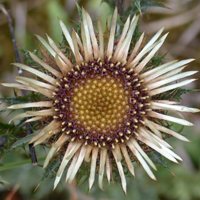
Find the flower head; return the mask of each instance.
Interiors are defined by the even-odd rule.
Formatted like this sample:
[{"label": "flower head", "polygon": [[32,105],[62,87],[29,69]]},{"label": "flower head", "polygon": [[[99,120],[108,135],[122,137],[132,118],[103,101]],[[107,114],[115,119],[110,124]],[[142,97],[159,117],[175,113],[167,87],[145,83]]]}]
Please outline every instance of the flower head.
[{"label": "flower head", "polygon": [[25,122],[31,122],[48,118],[49,123],[37,133],[30,142],[37,145],[52,137],[56,138],[53,143],[44,163],[45,168],[56,152],[64,148],[65,152],[57,173],[54,188],[58,184],[64,171],[68,167],[66,178],[67,182],[72,182],[83,162],[90,162],[89,190],[95,181],[95,173],[98,173],[99,188],[103,188],[104,171],[106,171],[108,181],[110,181],[114,161],[119,171],[124,192],[126,192],[126,180],[122,164],[123,159],[130,172],[134,177],[133,158],[141,163],[144,169],[151,178],[156,180],[152,170],[157,168],[147,154],[148,149],[153,149],[168,159],[177,163],[181,158],[171,150],[171,146],[162,138],[163,132],[184,141],[188,141],[185,137],[165,127],[159,120],[174,122],[188,126],[193,125],[186,120],[166,115],[164,111],[171,110],[179,112],[198,112],[198,109],[181,106],[176,102],[163,99],[161,94],[193,82],[195,79],[173,82],[192,75],[197,71],[181,72],[193,59],[169,62],[154,68],[146,68],[147,64],[162,45],[167,35],[161,36],[163,29],[159,30],[153,38],[142,48],[144,32],[140,37],[132,49],[131,42],[138,20],[138,16],[128,17],[120,36],[116,39],[117,15],[117,9],[115,9],[111,22],[108,42],[104,36],[101,23],[98,21],[98,33],[95,32],[92,21],[88,13],[82,8],[81,36],[73,30],[71,36],[60,19],[60,26],[74,56],[68,57],[62,52],[51,38],[47,36],[49,44],[41,37],[37,36],[39,40],[46,48],[54,59],[58,68],[51,66],[30,52],[31,58],[46,70],[46,73],[23,64],[13,64],[37,76],[38,79],[15,77],[20,84],[4,83],[3,85],[37,92],[45,95],[47,100],[43,101],[14,105],[7,108],[11,109],[32,108],[39,108],[39,110],[25,112],[16,116],[12,120],[20,118],[29,117]]}]

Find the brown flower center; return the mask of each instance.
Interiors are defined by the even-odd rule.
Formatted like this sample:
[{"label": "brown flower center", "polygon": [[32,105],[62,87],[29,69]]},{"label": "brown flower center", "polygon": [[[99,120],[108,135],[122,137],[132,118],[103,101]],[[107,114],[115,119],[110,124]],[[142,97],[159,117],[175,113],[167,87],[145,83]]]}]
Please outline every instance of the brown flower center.
[{"label": "brown flower center", "polygon": [[120,63],[113,63],[109,60],[105,59],[104,63],[97,60],[91,61],[93,62],[84,63],[80,66],[76,66],[64,77],[56,84],[58,85],[54,94],[54,105],[56,113],[54,117],[61,122],[63,132],[71,136],[71,141],[80,140],[87,144],[102,146],[107,146],[111,148],[115,148],[115,143],[124,142],[132,136],[134,137],[139,126],[144,124],[143,117],[149,109],[149,97],[147,92],[143,85],[143,81],[139,77],[133,70],[128,68]]},{"label": "brown flower center", "polygon": [[130,90],[124,90],[124,84],[121,80],[114,77],[108,75],[104,77],[97,75],[94,79],[89,78],[84,81],[78,81],[79,87],[77,87],[72,90],[73,94],[69,107],[74,119],[79,127],[84,127],[86,131],[92,132],[90,133],[96,136],[101,133],[105,135],[109,135],[111,130],[117,130],[128,117],[127,114],[130,108],[129,101],[131,94]]}]

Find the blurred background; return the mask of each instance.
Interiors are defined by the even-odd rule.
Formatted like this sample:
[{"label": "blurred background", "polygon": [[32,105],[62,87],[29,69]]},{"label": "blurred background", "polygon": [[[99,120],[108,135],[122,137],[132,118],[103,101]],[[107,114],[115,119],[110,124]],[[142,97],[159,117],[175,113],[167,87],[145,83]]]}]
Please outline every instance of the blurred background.
[{"label": "blurred background", "polygon": [[[105,191],[101,191],[96,183],[88,195],[88,182],[83,182],[76,188],[72,185],[65,184],[64,181],[53,192],[53,179],[44,181],[35,192],[35,188],[40,182],[43,172],[41,167],[31,165],[26,153],[27,149],[14,151],[0,160],[5,165],[17,163],[14,167],[1,168],[1,176],[7,183],[8,189],[0,184],[0,199],[4,200],[51,200],[55,199],[86,200],[112,200],[125,199],[142,200],[146,199],[153,200],[200,200],[200,136],[199,132],[200,126],[200,114],[193,115],[184,115],[184,117],[194,123],[195,127],[184,128],[182,133],[192,142],[184,143],[172,138],[170,139],[170,143],[174,148],[176,153],[184,159],[179,165],[165,161],[169,168],[168,170],[161,165],[155,173],[158,181],[152,181],[145,173],[141,167],[136,167],[136,179],[128,178],[128,187],[127,191],[128,195],[124,196],[121,187],[119,183],[112,183],[108,188],[105,182]],[[166,32],[171,31],[160,51],[160,55],[166,54],[166,60],[196,58],[187,69],[200,70],[200,0],[159,0],[169,8],[150,8],[144,16],[140,18],[140,30],[149,34],[149,39],[159,29],[164,26]],[[71,31],[73,21],[79,20],[77,9],[74,0],[0,0],[0,4],[3,4],[6,8],[10,8],[14,21],[15,33],[18,46],[31,51],[37,50],[34,33],[44,37],[47,32],[56,42],[61,42],[62,37],[57,17],[61,18]],[[14,53],[6,16],[0,11],[0,82],[13,82],[14,78],[17,74],[17,69],[9,64],[15,62]],[[77,0],[78,4],[86,9],[94,19],[99,17],[102,22],[110,13],[108,5],[100,0]],[[200,107],[200,93],[196,92],[189,95],[184,95],[181,101],[183,105],[194,107]],[[0,87],[0,97],[6,97],[13,96],[13,90],[6,88]],[[47,153],[37,146],[36,151],[39,159],[45,156]],[[200,88],[199,80],[194,83],[186,87],[188,88]],[[7,113],[0,119],[5,122],[7,121]],[[129,0],[124,0],[124,6],[128,8]],[[173,126],[177,131],[181,129],[181,126]],[[5,108],[6,104],[1,104],[0,109]],[[22,62],[25,62],[25,58],[21,55]],[[198,79],[199,73],[195,77]]]}]

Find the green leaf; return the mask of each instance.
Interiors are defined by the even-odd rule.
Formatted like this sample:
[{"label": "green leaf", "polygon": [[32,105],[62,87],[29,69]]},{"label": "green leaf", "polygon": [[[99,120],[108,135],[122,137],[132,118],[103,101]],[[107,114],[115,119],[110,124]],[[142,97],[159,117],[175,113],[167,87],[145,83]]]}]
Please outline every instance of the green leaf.
[{"label": "green leaf", "polygon": [[5,185],[9,183],[5,181],[4,181],[1,176],[0,174],[0,184],[7,188],[8,189],[7,185]]},{"label": "green leaf", "polygon": [[141,9],[140,0],[133,0],[135,5],[141,14]]},{"label": "green leaf", "polygon": [[16,148],[20,147],[24,147],[24,145],[28,143],[29,141],[30,143],[30,141],[34,136],[38,134],[39,133],[32,133],[34,134],[28,135],[25,137],[18,140],[13,144],[12,145],[9,150],[10,151],[14,150]]},{"label": "green leaf", "polygon": [[40,94],[34,93],[36,92],[31,92],[30,94],[23,96],[17,96],[4,98],[0,98],[1,103],[2,102],[9,103],[11,105],[23,103],[33,102],[36,101],[43,99],[44,96]]},{"label": "green leaf", "polygon": [[79,6],[77,2],[76,1],[76,5],[79,15],[79,16],[82,22],[82,10],[80,6]]},{"label": "green leaf", "polygon": [[154,151],[148,154],[148,155],[150,158],[155,164],[159,164],[165,167],[165,168],[169,169],[169,167],[165,162],[163,159],[163,158],[158,152],[154,152]]},{"label": "green leaf", "polygon": [[15,97],[5,98],[0,98],[0,101],[8,103],[11,105],[22,103],[24,103],[28,102],[28,96],[23,96],[19,97],[13,96]]},{"label": "green leaf", "polygon": [[146,12],[148,8],[153,7],[158,7],[167,8],[164,4],[159,2],[147,0],[143,0],[139,2],[139,0],[133,0],[134,2],[135,3],[131,3],[131,4],[125,12],[124,11],[123,18],[123,23],[129,15],[133,16],[135,14],[144,13]]},{"label": "green leaf", "polygon": [[152,66],[155,67],[156,67],[160,65],[165,57],[165,55],[162,56],[156,55],[150,60],[151,61],[147,64]]},{"label": "green leaf", "polygon": [[[23,165],[30,164],[32,165],[31,160],[30,158],[25,160],[15,162],[8,164],[7,164],[0,166],[0,172],[12,169],[18,167],[19,167]],[[45,159],[45,157],[41,158],[39,158],[38,161],[44,161]]]},{"label": "green leaf", "polygon": [[179,88],[175,90],[170,90],[167,94],[166,93],[164,98],[167,99],[171,99],[169,100],[176,99],[178,101],[182,100],[181,99],[181,96],[184,94],[186,94],[197,91],[196,89],[189,89]]},{"label": "green leaf", "polygon": [[6,109],[2,109],[4,110],[0,110],[0,115],[1,115],[8,110]]},{"label": "green leaf", "polygon": [[13,123],[9,124],[0,122],[0,134],[2,131],[2,134],[6,132],[6,130],[12,130],[15,126]]},{"label": "green leaf", "polygon": [[156,164],[158,164],[164,167],[170,172],[174,175],[174,174],[171,170],[167,164],[164,160],[162,155],[157,152],[152,151],[152,152],[148,154],[148,155],[152,161]]},{"label": "green leaf", "polygon": [[[18,48],[26,58],[26,64],[29,65],[35,65],[33,66],[38,65],[37,62],[34,61],[30,56],[28,51],[23,49],[19,47]],[[37,53],[37,51],[33,51],[35,52],[31,52],[36,55]]]},{"label": "green leaf", "polygon": [[45,180],[48,178],[52,178],[55,177],[60,164],[60,162],[58,156],[56,159],[51,162],[50,163],[45,169],[45,173],[44,171],[43,176],[39,184],[40,184]]}]

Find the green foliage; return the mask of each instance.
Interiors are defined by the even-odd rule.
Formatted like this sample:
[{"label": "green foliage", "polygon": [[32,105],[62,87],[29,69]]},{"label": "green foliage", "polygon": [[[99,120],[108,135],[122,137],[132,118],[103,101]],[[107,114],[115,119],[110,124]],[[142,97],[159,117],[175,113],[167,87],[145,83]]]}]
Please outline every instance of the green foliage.
[{"label": "green foliage", "polygon": [[133,16],[134,14],[145,13],[146,13],[147,9],[151,7],[157,7],[168,8],[165,5],[156,1],[142,0],[143,1],[137,0],[133,0],[133,2],[123,14],[123,17],[124,19],[129,15]]},{"label": "green foliage", "polygon": [[0,176],[0,184],[7,188],[7,184],[6,186],[7,182],[2,179],[1,174]]},{"label": "green foliage", "polygon": [[163,156],[160,156],[162,155],[157,152],[152,150],[153,151],[148,154],[148,155],[152,161],[156,164],[162,165],[163,166],[169,170],[169,167],[166,163],[163,158]]},{"label": "green foliage", "polygon": [[50,163],[45,169],[43,175],[39,184],[40,184],[44,181],[48,179],[54,178],[56,175],[58,169],[60,165],[60,162],[58,157],[51,162]]},{"label": "green foliage", "polygon": [[30,101],[30,95],[26,95],[24,96],[17,96],[5,98],[0,98],[0,101],[7,103],[9,103],[9,105],[13,105],[22,103],[26,103]]},{"label": "green foliage", "polygon": [[26,137],[19,139],[14,143],[12,144],[8,151],[11,151],[17,148],[22,147],[23,147],[30,142],[31,139],[37,134],[39,133],[33,133],[35,134],[27,135]]},{"label": "green foliage", "polygon": [[137,8],[139,12],[145,13],[146,12],[148,8],[153,7],[158,7],[167,8],[164,4],[156,1],[148,0],[133,0],[134,3],[136,8]]},{"label": "green foliage", "polygon": [[140,13],[141,13],[141,7],[140,0],[133,0],[134,3]]},{"label": "green foliage", "polygon": [[[26,130],[24,122],[27,119],[22,119],[16,124],[13,123],[13,122],[9,124],[1,122],[0,123],[0,135],[1,133],[0,141],[2,142],[2,147],[0,152],[0,156],[3,156],[8,153],[13,151],[15,148],[24,147],[31,139],[35,134],[29,135],[25,137],[24,137],[26,134]],[[16,94],[12,97],[4,98],[0,98],[0,101],[3,102],[7,103],[10,105],[21,104],[25,103],[38,101],[38,99],[41,99],[45,97],[43,95],[32,92],[27,95],[23,96],[17,96]],[[0,115],[6,112],[9,109],[4,109],[0,111]],[[11,114],[14,111],[10,110],[9,110]],[[5,142],[3,142],[1,141],[5,140]]]},{"label": "green foliage", "polygon": [[[34,65],[32,66],[38,65],[30,56],[28,51],[19,47],[18,48],[25,57],[26,59],[26,64],[29,65]],[[37,55],[37,52],[39,51],[36,51],[32,52],[33,54]]]},{"label": "green foliage", "polygon": [[162,62],[165,57],[165,55],[161,56],[157,54],[149,61],[148,66],[154,67],[152,68],[159,66]]},{"label": "green foliage", "polygon": [[79,15],[81,22],[82,20],[82,10],[78,3],[76,3],[76,5]]},{"label": "green foliage", "polygon": [[24,126],[23,122],[24,120],[20,122],[18,123],[20,124],[14,125],[13,123],[9,124],[7,124],[0,122],[0,133],[1,135],[0,140],[2,144],[3,147],[0,152],[0,157],[10,152],[14,149],[14,147],[20,147],[15,144],[14,146],[11,145],[14,143],[20,142],[20,137],[23,137],[25,134],[25,130],[23,126]]},{"label": "green foliage", "polygon": [[[136,14],[139,14],[146,13],[147,9],[153,7],[158,7],[167,8],[164,4],[156,1],[144,0],[132,0],[128,8],[123,12],[122,12],[120,17],[121,17],[122,22],[124,23],[128,16],[130,15],[131,17]],[[104,2],[108,4],[112,12],[114,11],[116,5],[117,7],[118,3],[117,0],[102,0],[101,2],[102,4]]]},{"label": "green foliage", "polygon": [[[0,98],[0,101],[3,102],[8,103],[10,105],[20,104],[25,103],[38,101],[39,98],[40,100],[44,98],[44,96],[40,94],[34,92],[30,92],[28,95],[22,96],[16,96],[16,95],[12,97],[2,98]],[[1,112],[3,112],[0,114],[4,114],[3,113],[5,109],[0,111]]]},{"label": "green foliage", "polygon": [[176,101],[180,102],[181,98],[182,95],[190,93],[197,91],[196,89],[191,89],[177,88],[178,89],[168,91],[167,93],[163,94],[164,95],[163,99],[170,100],[178,100]]},{"label": "green foliage", "polygon": [[0,116],[7,111],[7,109],[3,109],[1,110],[0,111]]}]

